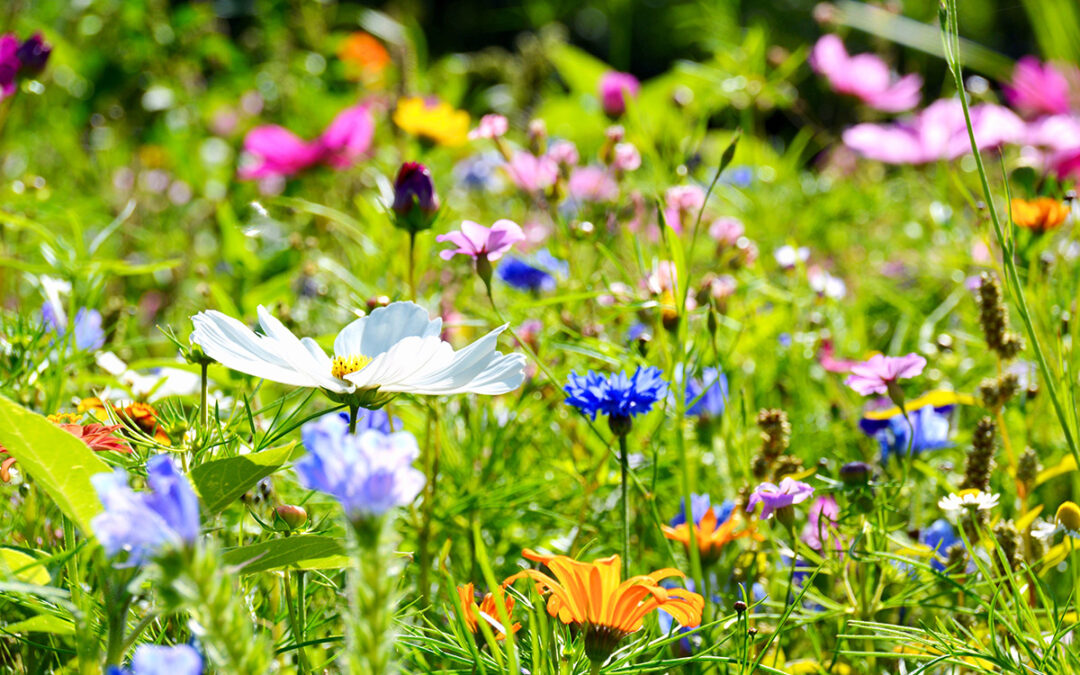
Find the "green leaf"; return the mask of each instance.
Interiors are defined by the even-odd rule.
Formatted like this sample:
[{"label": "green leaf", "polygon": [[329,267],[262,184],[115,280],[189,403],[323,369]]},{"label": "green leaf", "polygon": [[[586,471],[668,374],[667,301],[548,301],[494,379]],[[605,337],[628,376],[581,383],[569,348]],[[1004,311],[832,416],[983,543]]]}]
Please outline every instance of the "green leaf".
[{"label": "green leaf", "polygon": [[290,443],[285,445],[246,455],[207,462],[191,470],[191,477],[207,511],[212,514],[222,510],[264,478],[276,471],[289,457],[295,443]]},{"label": "green leaf", "polygon": [[339,539],[317,535],[301,535],[285,538],[281,538],[246,546],[227,549],[222,553],[222,559],[228,566],[241,566],[240,574],[249,574],[285,568],[292,569],[337,569],[346,566],[348,560],[343,542]]},{"label": "green leaf", "polygon": [[32,477],[36,484],[47,493],[64,515],[74,521],[85,534],[91,534],[90,520],[102,511],[102,506],[90,481],[92,475],[111,472],[110,466],[96,456],[88,446],[71,434],[59,428],[40,415],[25,409],[7,398],[0,396],[0,443],[17,459],[20,470]]},{"label": "green leaf", "polygon": [[17,549],[4,547],[0,549],[0,573],[5,577],[12,576],[23,582],[39,585],[46,585],[50,583],[51,577],[43,562],[39,562],[37,558],[23,551]]},{"label": "green leaf", "polygon": [[9,624],[0,627],[0,631],[11,634],[42,633],[48,633],[60,635],[74,635],[74,624],[70,621],[58,616],[46,614],[40,614],[24,620]]},{"label": "green leaf", "polygon": [[596,95],[602,75],[613,68],[581,49],[565,44],[560,44],[551,48],[549,55],[558,70],[560,75],[572,91]]}]

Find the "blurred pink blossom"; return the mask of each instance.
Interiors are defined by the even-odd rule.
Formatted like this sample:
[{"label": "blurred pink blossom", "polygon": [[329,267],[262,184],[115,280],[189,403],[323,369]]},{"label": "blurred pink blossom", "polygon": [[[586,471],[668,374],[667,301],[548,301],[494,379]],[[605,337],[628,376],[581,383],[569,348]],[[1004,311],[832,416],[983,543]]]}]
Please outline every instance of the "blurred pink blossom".
[{"label": "blurred pink blossom", "polygon": [[[908,119],[890,124],[862,123],[848,129],[843,133],[843,143],[867,158],[894,164],[920,164],[943,159],[950,160],[970,153],[970,144],[961,103],[958,99],[941,99]],[[1004,107],[992,104],[977,104],[970,109],[977,144],[980,150],[992,149],[1008,143],[1022,142],[1027,133],[1026,126],[1016,114]]]},{"label": "blurred pink blossom", "polygon": [[543,190],[554,184],[558,176],[558,164],[548,156],[537,156],[527,152],[517,151],[512,157],[507,167],[507,171],[510,177],[517,186],[526,192],[535,192]]},{"label": "blurred pink blossom", "polygon": [[561,166],[573,166],[577,164],[579,160],[579,154],[576,145],[572,142],[564,140],[557,140],[552,143],[548,149],[547,156]]},{"label": "blurred pink blossom", "polygon": [[641,156],[639,151],[632,143],[626,142],[616,143],[614,148],[612,164],[618,171],[636,171],[641,165]]},{"label": "blurred pink blossom", "polygon": [[512,248],[514,244],[526,239],[522,229],[512,221],[504,219],[497,221],[489,228],[474,222],[466,220],[462,222],[461,229],[437,236],[436,242],[449,242],[457,247],[440,251],[440,256],[445,260],[451,260],[457,253],[475,258],[485,257],[490,261],[495,261]]},{"label": "blurred pink blossom", "polygon": [[1069,80],[1061,70],[1049,63],[1041,63],[1035,56],[1024,56],[1016,63],[1010,83],[1002,88],[1008,103],[1024,114],[1032,116],[1062,114],[1070,112],[1070,94]]},{"label": "blurred pink blossom", "polygon": [[840,38],[834,35],[825,35],[818,40],[808,58],[812,68],[828,80],[831,88],[838,93],[854,96],[873,108],[886,112],[900,112],[912,109],[918,105],[921,95],[922,78],[917,73],[894,79],[887,64],[878,56],[871,54],[849,55]]},{"label": "blurred pink blossom", "polygon": [[885,394],[890,393],[890,386],[902,379],[907,379],[915,377],[922,373],[927,363],[925,358],[912,352],[902,357],[890,357],[880,354],[876,354],[867,361],[853,365],[851,369],[851,375],[844,381],[847,385],[863,396],[874,394]]},{"label": "blurred pink blossom", "polygon": [[615,71],[609,71],[600,78],[599,91],[603,111],[610,117],[619,117],[626,111],[626,97],[636,98],[640,89],[640,82],[632,74]]},{"label": "blurred pink blossom", "polygon": [[568,183],[568,188],[570,196],[579,201],[601,203],[614,201],[618,195],[618,186],[607,170],[596,166],[577,167],[572,171]]},{"label": "blurred pink blossom", "polygon": [[307,142],[281,126],[273,125],[259,126],[249,132],[244,140],[244,150],[256,160],[252,165],[241,167],[239,174],[240,179],[257,179],[273,176],[288,176],[310,167],[318,162],[322,153],[322,147],[317,143]]},{"label": "blurred pink blossom", "polygon": [[346,109],[339,113],[316,142],[321,146],[322,153],[321,160],[335,169],[345,169],[370,150],[374,133],[374,120],[367,105],[361,104]]},{"label": "blurred pink blossom", "polygon": [[745,231],[745,227],[741,221],[732,217],[722,217],[713,221],[708,230],[710,236],[720,244],[730,246],[735,245],[740,237],[744,235]]},{"label": "blurred pink blossom", "polygon": [[470,140],[481,139],[493,139],[501,137],[508,131],[508,121],[506,117],[496,114],[489,114],[483,116],[480,120],[476,129],[469,132],[468,136]]},{"label": "blurred pink blossom", "polygon": [[705,192],[701,187],[694,185],[669,187],[665,193],[666,207],[664,213],[667,224],[677,232],[681,233],[684,227],[692,226],[705,202]]}]

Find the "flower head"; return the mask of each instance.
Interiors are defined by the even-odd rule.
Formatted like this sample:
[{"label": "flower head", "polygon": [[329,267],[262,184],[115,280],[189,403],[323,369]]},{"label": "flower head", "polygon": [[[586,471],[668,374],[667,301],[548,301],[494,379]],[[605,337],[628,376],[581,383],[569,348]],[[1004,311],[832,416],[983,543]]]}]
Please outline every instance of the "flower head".
[{"label": "flower head", "polygon": [[640,83],[637,78],[628,73],[613,71],[608,71],[601,78],[599,85],[599,92],[602,108],[609,117],[616,118],[624,114],[626,107],[627,98],[636,98],[640,89]]},{"label": "flower head", "polygon": [[171,646],[144,644],[136,648],[132,661],[130,669],[121,669],[114,666],[109,669],[108,675],[201,675],[204,671],[204,663],[201,655],[193,646],[184,644]]},{"label": "flower head", "polygon": [[1051,538],[1057,533],[1062,532],[1074,539],[1080,539],[1080,506],[1071,501],[1065,501],[1058,508],[1053,523],[1044,523],[1032,528],[1032,535],[1040,539],[1047,540]]},{"label": "flower head", "polygon": [[21,64],[17,54],[19,47],[18,40],[14,34],[5,34],[0,37],[0,100],[13,94],[16,89],[16,80]]},{"label": "flower head", "polygon": [[618,171],[631,172],[640,168],[642,160],[640,152],[634,144],[629,142],[619,142],[613,147],[612,166]]},{"label": "flower head", "polygon": [[541,249],[529,260],[513,257],[506,257],[498,267],[497,274],[502,281],[517,289],[534,292],[555,290],[556,285],[556,278],[566,276],[569,267],[566,262],[553,257],[546,249]]},{"label": "flower head", "polygon": [[564,140],[557,140],[552,143],[548,149],[547,156],[554,161],[560,166],[565,166],[569,167],[577,164],[580,158],[578,150],[576,146],[573,142]]},{"label": "flower head", "polygon": [[179,473],[171,458],[165,455],[157,455],[147,461],[147,483],[151,491],[138,493],[129,487],[126,473],[121,469],[92,476],[91,481],[105,510],[91,520],[91,527],[109,557],[114,557],[127,552],[127,557],[117,565],[127,567],[141,565],[167,547],[193,544],[199,535],[200,524],[198,499],[186,477]]},{"label": "flower head", "polygon": [[347,422],[337,415],[326,415],[301,427],[303,442],[308,453],[296,463],[295,467],[301,486],[331,495],[340,502],[348,517],[353,520],[382,515],[394,508],[410,504],[420,492],[425,482],[424,474],[411,466],[420,453],[415,438],[408,431],[389,434],[370,429],[355,434],[349,433]]},{"label": "flower head", "polygon": [[629,418],[649,411],[655,403],[663,397],[667,389],[667,384],[662,378],[662,373],[658,368],[652,367],[643,368],[639,367],[632,376],[627,376],[625,372],[605,376],[589,371],[584,377],[572,372],[564,389],[567,396],[566,401],[594,419],[599,412],[610,417]]},{"label": "flower head", "polygon": [[962,544],[962,540],[956,533],[951,524],[946,519],[938,519],[921,533],[920,541],[931,549],[934,554],[930,563],[933,568],[939,571],[944,571],[948,550],[957,544]]},{"label": "flower head", "polygon": [[926,358],[913,353],[900,357],[890,357],[879,354],[875,355],[866,362],[852,365],[851,374],[844,382],[862,396],[874,394],[892,394],[891,389],[898,380],[912,378],[921,374],[926,365]]},{"label": "flower head", "polygon": [[333,359],[311,338],[299,339],[263,307],[257,309],[263,334],[256,334],[239,321],[214,310],[202,312],[191,318],[195,327],[190,339],[210,356],[229,368],[254,376],[294,386],[319,388],[336,400],[349,400],[368,408],[379,408],[399,393],[442,395],[468,392],[489,395],[502,394],[519,387],[524,378],[524,356],[495,352],[497,337],[507,326],[500,327],[458,352],[440,338],[442,319],[430,319],[425,309],[411,302],[394,302],[348,324],[335,338]]},{"label": "flower head", "polygon": [[728,381],[726,375],[716,368],[704,368],[700,378],[692,377],[687,380],[685,389],[686,405],[686,415],[697,417],[718,417],[723,414],[728,396]]},{"label": "flower head", "polygon": [[352,79],[359,79],[370,80],[377,79],[391,62],[391,58],[387,50],[378,39],[363,31],[356,31],[347,36],[342,42],[337,53],[339,59],[345,63],[347,75]]},{"label": "flower head", "polygon": [[337,115],[316,142],[316,146],[319,150],[319,160],[335,169],[345,169],[352,165],[369,151],[374,134],[374,119],[367,104],[360,104],[345,109]]},{"label": "flower head", "polygon": [[752,534],[748,528],[738,532],[734,531],[737,524],[734,515],[734,502],[726,501],[718,506],[712,506],[708,495],[695,495],[691,496],[691,510],[692,524],[686,522],[686,507],[681,508],[678,514],[671,520],[671,525],[661,525],[664,536],[668,539],[681,542],[686,547],[690,547],[690,527],[694,528],[695,539],[698,546],[701,559],[707,562],[715,560],[719,555],[724,545],[734,540]]},{"label": "flower head", "polygon": [[681,185],[668,188],[665,193],[665,199],[666,205],[664,213],[666,224],[677,232],[681,232],[686,228],[693,226],[701,209],[704,205],[706,196],[704,190],[698,185]]},{"label": "flower head", "polygon": [[756,506],[759,502],[763,504],[763,508],[760,519],[766,520],[772,517],[775,512],[800,503],[810,498],[814,492],[814,488],[806,483],[800,482],[785,476],[778,485],[766,482],[761,484],[751,493],[746,510],[749,513],[754,511]]},{"label": "flower head", "polygon": [[640,629],[646,615],[662,607],[684,627],[695,627],[700,624],[704,601],[701,595],[679,588],[667,589],[659,584],[663,579],[674,576],[683,577],[683,573],[675,569],[667,568],[621,581],[621,560],[617,555],[587,563],[558,555],[545,555],[526,549],[523,553],[525,558],[546,565],[550,574],[538,570],[526,569],[508,578],[506,584],[527,577],[536,583],[538,592],[548,594],[546,606],[550,615],[584,633],[586,655],[594,662],[602,662],[608,658],[622,639]]},{"label": "flower head", "polygon": [[40,33],[35,34],[20,44],[15,53],[22,70],[35,74],[43,70],[51,53],[52,47],[45,42]]},{"label": "flower head", "polygon": [[417,136],[437,144],[452,147],[463,145],[468,139],[470,120],[467,112],[455,109],[448,103],[434,99],[427,99],[420,97],[399,99],[392,119],[397,126],[410,135]]},{"label": "flower head", "polygon": [[399,228],[414,232],[430,228],[440,205],[432,177],[427,167],[415,162],[404,162],[400,168],[394,183],[394,199],[392,207],[396,217],[394,222]]},{"label": "flower head", "polygon": [[837,526],[839,515],[839,506],[834,496],[829,495],[817,498],[810,507],[808,513],[807,521],[801,533],[801,540],[814,550],[822,552],[831,540],[834,551],[842,551],[844,547]]},{"label": "flower head", "polygon": [[[508,617],[512,617],[512,612],[515,605],[515,599],[501,588],[496,589],[494,594],[490,592],[484,595],[481,601],[477,604],[475,587],[472,583],[456,587],[463,610],[463,619],[469,632],[480,637],[481,633],[477,622],[482,619],[490,625],[496,639],[500,640],[505,638],[504,628],[500,623],[499,613],[496,604],[501,601]],[[510,629],[511,634],[516,633],[521,627],[520,622],[515,622]]]},{"label": "flower head", "polygon": [[517,243],[525,239],[525,235],[520,226],[509,220],[503,219],[497,221],[489,228],[468,220],[462,222],[461,229],[437,236],[436,242],[449,242],[457,247],[441,251],[439,256],[448,261],[458,254],[466,255],[475,259],[484,258],[489,261],[496,261]]},{"label": "flower head", "polygon": [[922,79],[918,74],[911,74],[895,80],[886,63],[878,56],[870,54],[849,55],[840,38],[834,35],[826,35],[819,39],[811,52],[809,60],[813,69],[828,80],[831,88],[838,93],[854,96],[872,108],[886,112],[899,112],[911,109],[918,105],[921,93]]},{"label": "flower head", "polygon": [[879,441],[882,453],[882,464],[887,463],[889,455],[904,456],[910,446],[913,455],[926,451],[950,447],[949,435],[951,428],[949,416],[956,404],[965,399],[951,392],[935,391],[915,399],[903,407],[908,413],[908,420],[898,406],[885,410],[875,410],[865,413],[859,424],[861,430]]},{"label": "flower head", "polygon": [[528,152],[518,151],[512,155],[506,167],[506,171],[513,182],[521,189],[530,193],[542,191],[554,185],[558,177],[558,163],[552,157],[544,155],[538,156]]},{"label": "flower head", "polygon": [[237,174],[241,179],[248,180],[275,177],[286,177],[300,172],[317,164],[322,157],[323,149],[319,142],[307,142],[289,130],[277,125],[266,125],[255,128],[246,135],[244,141],[244,150],[251,157],[251,161],[241,167]]},{"label": "flower head", "polygon": [[956,493],[952,493],[940,499],[938,503],[939,508],[951,515],[955,515],[966,510],[991,510],[999,504],[1000,495],[986,492],[976,489],[966,489]]},{"label": "flower head", "polygon": [[1041,234],[1058,227],[1063,224],[1071,213],[1070,207],[1061,201],[1048,197],[1040,197],[1033,200],[1026,200],[1013,198],[1010,204],[1011,218],[1017,226]]},{"label": "flower head", "polygon": [[1071,107],[1070,81],[1060,69],[1051,63],[1042,63],[1034,56],[1024,56],[1017,61],[1009,84],[1003,87],[1003,91],[1009,104],[1026,115],[1037,116],[1044,115],[1067,114]]},{"label": "flower head", "polygon": [[567,185],[570,197],[579,202],[605,203],[614,201],[618,195],[618,185],[606,169],[596,166],[577,167],[571,173]]},{"label": "flower head", "polygon": [[469,132],[468,136],[470,140],[481,139],[487,139],[491,140],[499,138],[506,134],[508,130],[508,121],[506,117],[496,114],[489,114],[483,116],[478,124],[477,128]]},{"label": "flower head", "polygon": [[[79,308],[72,323],[73,333],[73,348],[80,351],[93,351],[101,348],[105,342],[105,334],[102,328],[102,316],[98,310],[85,308]],[[66,336],[68,329],[68,320],[62,304],[55,302],[47,301],[42,305],[41,316],[46,327],[60,338]]]}]

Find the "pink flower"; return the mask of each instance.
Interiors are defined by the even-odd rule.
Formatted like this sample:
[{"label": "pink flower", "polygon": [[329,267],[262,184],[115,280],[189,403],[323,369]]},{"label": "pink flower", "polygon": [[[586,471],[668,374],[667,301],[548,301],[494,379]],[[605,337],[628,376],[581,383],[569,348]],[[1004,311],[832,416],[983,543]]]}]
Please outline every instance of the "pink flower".
[{"label": "pink flower", "polygon": [[308,143],[283,127],[275,125],[259,126],[249,132],[244,140],[244,150],[254,158],[254,163],[240,168],[238,174],[241,179],[257,179],[292,175],[312,166],[320,160],[323,150],[320,142]]},{"label": "pink flower", "polygon": [[350,166],[370,149],[374,133],[374,120],[366,104],[361,104],[346,109],[338,114],[317,141],[322,149],[322,161],[336,169],[343,169]]},{"label": "pink flower", "polygon": [[1047,114],[1064,114],[1070,111],[1070,94],[1069,81],[1065,74],[1049,62],[1044,64],[1032,56],[1025,56],[1018,61],[1014,69],[1011,82],[1002,88],[1009,104],[1026,115],[1035,116]]},{"label": "pink flower", "polygon": [[573,166],[577,164],[579,160],[579,154],[576,145],[572,142],[564,140],[559,140],[552,143],[548,149],[547,156],[561,166]]},{"label": "pink flower", "polygon": [[614,201],[618,195],[618,186],[606,170],[595,166],[587,166],[573,169],[568,182],[568,188],[570,196],[579,201],[604,203]]},{"label": "pink flower", "polygon": [[844,382],[863,397],[873,394],[888,394],[898,380],[913,378],[922,373],[927,363],[925,358],[912,352],[902,357],[890,357],[879,354],[875,355],[865,362],[856,364],[851,367],[851,374]]},{"label": "pink flower", "polygon": [[844,359],[839,359],[835,357],[835,349],[831,340],[824,340],[819,351],[819,362],[824,369],[829,372],[840,373],[846,373],[851,371],[851,369],[860,362]]},{"label": "pink flower", "polygon": [[11,33],[0,36],[0,100],[15,93],[16,89],[16,77],[21,66],[20,60],[17,55],[19,44],[17,37]]},{"label": "pink flower", "polygon": [[518,187],[527,192],[535,192],[543,190],[554,184],[558,176],[558,164],[548,156],[537,156],[527,152],[520,151],[513,154],[507,169],[510,177]]},{"label": "pink flower", "polygon": [[684,227],[692,226],[705,202],[705,192],[701,187],[694,185],[669,187],[665,193],[666,207],[664,213],[668,225],[677,232],[682,232]]},{"label": "pink flower", "polygon": [[708,231],[710,236],[720,244],[729,246],[735,245],[739,238],[743,236],[745,232],[744,224],[739,220],[731,217],[724,217],[716,220],[711,224]]},{"label": "pink flower", "polygon": [[833,91],[856,97],[871,107],[886,112],[899,112],[911,109],[918,105],[921,92],[922,78],[914,73],[894,80],[886,63],[874,54],[863,54],[849,56],[840,38],[834,35],[825,35],[815,44],[809,59],[812,68],[827,79]]},{"label": "pink flower", "polygon": [[[941,99],[906,120],[891,124],[859,124],[843,132],[843,143],[865,157],[893,164],[921,164],[942,159],[951,160],[970,153],[970,145],[961,104],[958,99]],[[1023,141],[1027,131],[1023,121],[1007,108],[992,104],[980,104],[971,107],[972,122],[978,147],[983,150]]]},{"label": "pink flower", "polygon": [[764,504],[760,519],[765,520],[771,518],[774,512],[800,503],[811,497],[814,491],[813,487],[805,483],[797,481],[789,477],[784,477],[778,486],[768,482],[760,484],[752,493],[748,501],[746,512],[753,512],[759,502]]},{"label": "pink flower", "polygon": [[483,116],[480,120],[476,129],[469,132],[468,137],[470,140],[481,139],[495,139],[503,136],[508,130],[508,121],[506,117],[496,114],[489,114]]},{"label": "pink flower", "polygon": [[449,260],[458,254],[466,255],[476,259],[483,257],[490,261],[495,261],[512,248],[514,244],[526,239],[522,229],[515,223],[506,219],[496,221],[491,229],[469,220],[462,221],[461,231],[453,231],[436,237],[437,242],[449,242],[458,248],[442,250],[439,255],[445,260]]},{"label": "pink flower", "polygon": [[839,516],[839,507],[835,498],[831,495],[820,497],[814,501],[808,512],[807,522],[802,531],[801,538],[811,549],[821,552],[828,541],[832,540],[833,548],[837,551],[843,551],[843,544],[836,526]]},{"label": "pink flower", "polygon": [[641,165],[641,156],[639,151],[632,143],[626,142],[620,142],[615,145],[613,152],[613,158],[612,163],[615,168],[620,171],[636,171]]},{"label": "pink flower", "polygon": [[610,117],[619,117],[626,111],[626,97],[636,98],[640,89],[640,82],[632,74],[615,71],[609,71],[601,77],[599,85],[599,93],[603,110]]}]

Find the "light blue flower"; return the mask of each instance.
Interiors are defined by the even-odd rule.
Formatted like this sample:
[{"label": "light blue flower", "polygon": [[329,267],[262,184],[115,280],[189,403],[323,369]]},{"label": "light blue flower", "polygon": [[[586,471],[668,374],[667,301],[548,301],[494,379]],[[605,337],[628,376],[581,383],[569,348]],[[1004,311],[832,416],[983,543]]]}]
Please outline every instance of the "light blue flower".
[{"label": "light blue flower", "polygon": [[[97,310],[84,308],[78,310],[72,323],[74,348],[83,351],[93,351],[101,348],[105,341],[105,334],[102,325],[102,316]],[[41,314],[44,324],[60,338],[66,336],[68,329],[68,321],[62,307],[57,304],[47,302],[42,305]]]},{"label": "light blue flower", "polygon": [[136,492],[129,487],[127,474],[121,469],[92,476],[91,481],[105,510],[91,520],[91,528],[109,557],[116,557],[123,553],[128,555],[116,564],[121,567],[142,565],[166,547],[192,544],[199,537],[200,527],[198,499],[186,477],[179,473],[170,457],[159,455],[147,460],[148,484],[152,492]]},{"label": "light blue flower", "polygon": [[419,494],[425,482],[424,474],[411,466],[420,453],[414,436],[406,431],[388,434],[370,428],[356,434],[349,434],[347,421],[338,415],[327,415],[302,427],[302,438],[308,453],[294,466],[302,486],[329,494],[339,501],[350,519],[355,520],[382,515],[394,508],[407,505]]},{"label": "light blue flower", "polygon": [[[872,420],[865,418],[859,423],[863,431],[877,439],[881,447],[882,464],[886,464],[890,455],[901,457],[907,452],[910,438],[911,454],[917,455],[925,451],[940,449],[949,447],[950,420],[948,414],[952,410],[952,406],[935,407],[928,405],[917,410],[909,411],[911,427],[902,413],[885,420]],[[912,435],[912,425],[915,431]]]},{"label": "light blue flower", "polygon": [[[726,500],[722,504],[713,506],[709,494],[691,494],[691,516],[695,525],[699,525],[701,520],[710,509],[715,513],[717,523],[725,523],[730,517],[736,504],[731,500]],[[686,515],[684,502],[680,500],[680,510],[670,521],[670,526],[674,527],[686,523]]]},{"label": "light blue flower", "polygon": [[934,550],[935,554],[930,563],[933,568],[939,571],[944,571],[948,550],[958,543],[962,544],[962,540],[957,535],[951,524],[947,520],[938,519],[921,533],[920,539],[922,543]]},{"label": "light blue flower", "polygon": [[202,657],[194,647],[185,644],[173,646],[164,646],[143,644],[135,650],[130,669],[123,669],[112,666],[109,670],[109,675],[201,675],[204,671],[204,665]]}]

